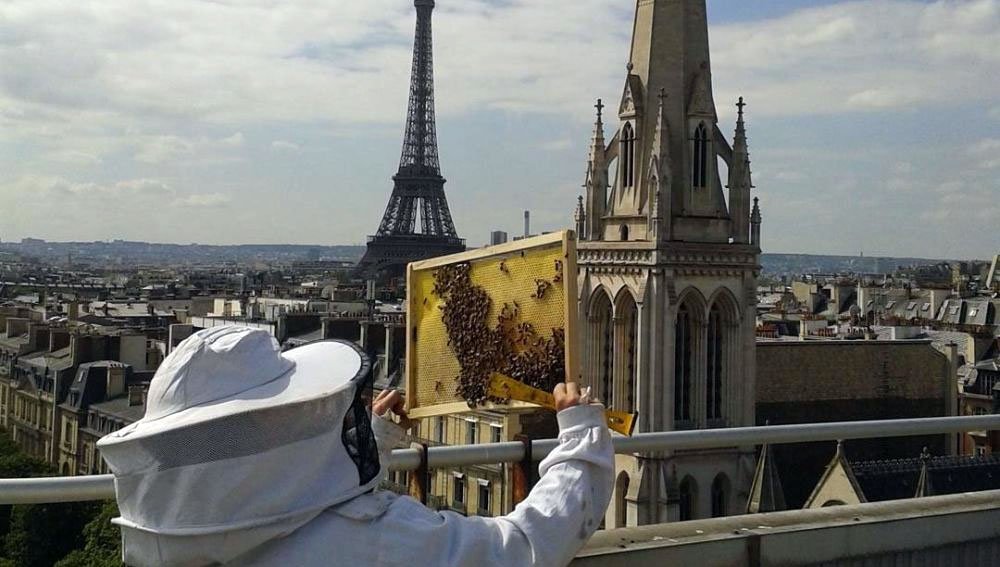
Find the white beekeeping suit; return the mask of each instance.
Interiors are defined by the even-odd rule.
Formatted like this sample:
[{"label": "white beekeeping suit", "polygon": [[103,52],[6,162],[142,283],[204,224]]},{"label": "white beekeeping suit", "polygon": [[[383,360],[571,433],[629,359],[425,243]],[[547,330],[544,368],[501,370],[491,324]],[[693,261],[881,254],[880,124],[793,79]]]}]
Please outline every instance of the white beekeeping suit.
[{"label": "white beekeeping suit", "polygon": [[290,566],[449,565],[559,566],[567,564],[597,528],[610,499],[613,471],[612,445],[600,405],[579,405],[559,412],[560,444],[540,465],[541,479],[526,500],[506,517],[480,518],[432,511],[410,498],[374,490],[382,474],[376,441],[387,452],[403,432],[386,419],[369,420],[362,391],[370,370],[366,357],[351,344],[332,341],[315,343],[282,353],[267,332],[231,327],[199,332],[182,343],[164,362],[151,383],[145,418],[102,439],[98,444],[114,475],[127,565],[286,565]]}]

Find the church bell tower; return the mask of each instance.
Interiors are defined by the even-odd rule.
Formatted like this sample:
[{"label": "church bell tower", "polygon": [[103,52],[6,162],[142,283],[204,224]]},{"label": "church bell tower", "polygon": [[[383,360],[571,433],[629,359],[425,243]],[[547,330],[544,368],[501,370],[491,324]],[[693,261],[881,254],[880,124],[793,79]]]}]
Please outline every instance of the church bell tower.
[{"label": "church bell tower", "polygon": [[[705,0],[637,0],[630,53],[613,136],[605,142],[604,123],[613,121],[612,109],[599,101],[587,164],[586,192],[575,214],[579,233],[580,321],[584,321],[582,378],[613,408],[640,413],[639,431],[661,431],[754,425],[756,290],[759,267],[759,208],[751,231],[751,177],[743,99],[738,100],[738,118],[732,144],[720,127],[714,98]],[[675,452],[619,456],[616,491],[607,519],[608,527],[710,517],[744,510],[753,467],[753,447],[734,447],[728,450]]]}]

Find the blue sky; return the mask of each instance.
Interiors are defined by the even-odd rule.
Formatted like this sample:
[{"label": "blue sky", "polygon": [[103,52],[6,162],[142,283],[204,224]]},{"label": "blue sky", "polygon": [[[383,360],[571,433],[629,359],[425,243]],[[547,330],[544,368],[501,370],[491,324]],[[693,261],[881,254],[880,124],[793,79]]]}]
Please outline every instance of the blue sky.
[{"label": "blue sky", "polygon": [[[405,112],[414,16],[410,0],[369,0],[365,2],[244,0],[237,2],[106,0],[81,4],[49,0],[7,0],[0,10],[0,238],[97,239],[122,238],[172,242],[359,243],[378,226],[397,167]],[[751,159],[763,210],[765,251],[983,258],[1000,250],[1000,50],[1000,0],[872,1],[709,0],[714,82],[723,131],[732,132],[736,96],[747,96]],[[434,22],[439,140],[449,200],[460,234],[476,245],[485,242],[491,229],[520,230],[522,210],[531,208],[536,231],[567,227],[583,180],[595,98],[620,97],[634,3],[630,0],[439,0]]]}]

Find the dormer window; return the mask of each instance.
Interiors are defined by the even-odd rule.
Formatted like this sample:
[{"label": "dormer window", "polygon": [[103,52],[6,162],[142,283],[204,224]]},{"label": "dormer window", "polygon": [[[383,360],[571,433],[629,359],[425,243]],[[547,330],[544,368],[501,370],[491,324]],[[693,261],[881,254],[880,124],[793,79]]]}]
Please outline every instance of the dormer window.
[{"label": "dormer window", "polygon": [[694,137],[694,145],[692,169],[692,184],[694,188],[703,188],[707,186],[708,134],[704,123],[700,123],[696,129]]}]

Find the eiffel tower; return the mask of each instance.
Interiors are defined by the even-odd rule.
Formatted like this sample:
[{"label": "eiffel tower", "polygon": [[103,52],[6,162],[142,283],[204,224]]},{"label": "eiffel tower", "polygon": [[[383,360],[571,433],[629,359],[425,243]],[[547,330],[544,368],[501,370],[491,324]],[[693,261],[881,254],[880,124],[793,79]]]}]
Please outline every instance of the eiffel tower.
[{"label": "eiffel tower", "polygon": [[[356,268],[356,275],[368,278],[401,276],[409,262],[465,251],[465,242],[458,237],[449,209],[444,190],[445,179],[441,176],[438,153],[435,120],[431,15],[435,5],[434,0],[414,0],[417,15],[407,121],[399,169],[393,178],[394,186],[388,205],[376,234],[368,239],[366,254]],[[415,232],[418,216],[420,221],[420,232]]]}]

